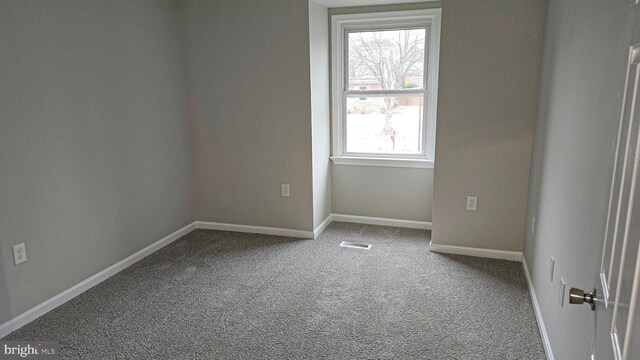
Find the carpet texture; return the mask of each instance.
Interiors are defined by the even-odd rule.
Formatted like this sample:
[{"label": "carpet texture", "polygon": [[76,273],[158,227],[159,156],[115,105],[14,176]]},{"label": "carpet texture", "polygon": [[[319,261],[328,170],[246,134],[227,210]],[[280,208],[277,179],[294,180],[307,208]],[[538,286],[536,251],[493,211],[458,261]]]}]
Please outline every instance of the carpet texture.
[{"label": "carpet texture", "polygon": [[[196,230],[8,336],[5,340],[46,340],[59,342],[61,358],[96,359],[156,358],[161,359],[445,359],[545,359],[521,265],[515,262],[430,253],[428,249],[430,231],[333,222],[317,240],[298,240],[282,237],[207,230]],[[370,243],[373,248],[366,250],[337,247],[342,240]]]}]

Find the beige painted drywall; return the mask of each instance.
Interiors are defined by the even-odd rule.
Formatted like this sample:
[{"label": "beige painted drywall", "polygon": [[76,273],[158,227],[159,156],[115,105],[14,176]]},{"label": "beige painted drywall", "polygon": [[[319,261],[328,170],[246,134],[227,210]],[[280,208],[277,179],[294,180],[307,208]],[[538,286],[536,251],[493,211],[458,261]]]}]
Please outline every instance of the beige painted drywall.
[{"label": "beige painted drywall", "polygon": [[[0,4],[0,230],[0,324],[95,274],[193,221],[190,209],[191,153],[186,117],[184,69],[180,54],[177,12],[173,1],[67,1],[4,0]],[[27,262],[14,267],[11,246],[22,242],[26,244]]]},{"label": "beige painted drywall", "polygon": [[[333,213],[361,216],[366,216],[432,222],[433,175],[433,169],[400,168],[344,165],[332,165],[332,205]],[[427,2],[386,5],[333,8],[329,10],[330,15],[351,14],[358,13],[396,11],[437,8],[443,6],[439,0]]]},{"label": "beige painted drywall", "polygon": [[333,213],[340,214],[431,222],[432,206],[433,169],[381,167],[363,166],[333,165]]},{"label": "beige painted drywall", "polygon": [[[590,354],[590,344],[593,327],[593,312],[581,306],[560,306],[558,295],[560,277],[565,279],[568,285],[590,290],[595,284],[604,236],[612,168],[615,154],[614,143],[617,135],[628,56],[629,7],[634,0],[626,0],[611,2],[558,0],[549,2],[546,20],[540,91],[540,103],[536,126],[529,196],[528,217],[529,221],[524,252],[555,359],[588,359]],[[555,257],[555,280],[551,282],[550,257]],[[532,220],[536,216],[535,234],[531,234]]]},{"label": "beige painted drywall", "polygon": [[310,62],[311,60],[310,85],[311,90],[312,130],[313,184],[313,228],[315,229],[332,213],[330,153],[331,149],[330,114],[330,92],[329,85],[330,75],[329,52],[329,30],[327,25],[328,9],[310,0],[309,4]]},{"label": "beige painted drywall", "polygon": [[[502,0],[457,0],[443,2],[434,190],[432,242],[439,244],[514,251],[522,251],[524,237],[529,171],[534,121],[536,113],[538,77],[544,20],[545,0],[506,1]],[[465,211],[466,195],[478,195],[477,212]]]},{"label": "beige painted drywall", "polygon": [[[193,146],[195,214],[198,220],[248,225],[296,229],[309,231],[313,229],[313,217],[309,31],[309,17],[308,2],[297,0],[267,1],[222,1],[180,1],[187,70],[189,119]],[[290,183],[291,197],[281,197],[281,183]]]}]

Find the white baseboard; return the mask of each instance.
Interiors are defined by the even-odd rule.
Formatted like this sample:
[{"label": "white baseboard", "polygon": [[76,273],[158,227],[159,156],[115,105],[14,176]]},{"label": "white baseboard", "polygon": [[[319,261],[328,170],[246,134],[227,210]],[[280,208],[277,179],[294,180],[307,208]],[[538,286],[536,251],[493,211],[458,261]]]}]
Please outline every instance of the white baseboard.
[{"label": "white baseboard", "polygon": [[429,245],[429,250],[433,252],[471,256],[487,258],[500,259],[520,262],[522,259],[522,252],[488,249],[467,247],[447,245],[435,244],[432,241]]},{"label": "white baseboard", "polygon": [[523,255],[522,260],[522,264],[528,286],[531,299],[538,327],[547,359],[548,360],[554,360],[554,358],[550,342],[542,316],[533,285],[525,258]]},{"label": "white baseboard", "polygon": [[178,230],[109,267],[64,291],[45,301],[10,320],[0,325],[0,339],[23,326],[52,310],[86,291],[154,252],[196,229],[196,221]]},{"label": "white baseboard", "polygon": [[196,228],[203,229],[240,232],[248,233],[272,235],[308,239],[314,239],[314,232],[301,230],[280,228],[245,225],[200,221],[196,221]]},{"label": "white baseboard", "polygon": [[314,237],[312,238],[317,239],[319,236],[325,229],[333,220],[333,214],[329,214],[329,215],[313,232]]},{"label": "white baseboard", "polygon": [[432,226],[432,222],[427,222],[407,220],[384,218],[361,216],[350,215],[340,214],[331,214],[332,221],[365,224],[389,226],[422,229],[431,230]]},{"label": "white baseboard", "polygon": [[196,229],[205,229],[251,233],[255,233],[288,237],[311,239],[316,239],[332,221],[352,222],[356,223],[425,229],[431,229],[431,223],[405,220],[368,217],[337,214],[331,214],[313,231],[231,224],[200,221],[196,221],[180,229],[122,260],[32,308],[10,320],[0,325],[0,339],[23,326],[61,305],[130,266],[140,260],[192,231]]}]

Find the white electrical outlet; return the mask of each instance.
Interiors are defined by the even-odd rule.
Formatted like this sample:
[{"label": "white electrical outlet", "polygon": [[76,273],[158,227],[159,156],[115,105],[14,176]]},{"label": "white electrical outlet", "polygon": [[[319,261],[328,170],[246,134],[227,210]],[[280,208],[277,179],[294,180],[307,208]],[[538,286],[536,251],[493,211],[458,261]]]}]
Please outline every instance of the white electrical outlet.
[{"label": "white electrical outlet", "polygon": [[564,305],[564,300],[566,289],[566,284],[563,278],[561,278],[560,281],[559,290],[559,294],[558,294],[561,307],[565,306]]},{"label": "white electrical outlet", "polygon": [[466,210],[472,211],[476,211],[477,209],[477,196],[467,196],[466,205]]},{"label": "white electrical outlet", "polygon": [[551,258],[550,275],[550,281],[553,282],[554,280],[555,261],[555,260],[552,255]]},{"label": "white electrical outlet", "polygon": [[21,243],[22,244],[14,245],[13,248],[14,261],[15,265],[17,265],[26,261],[27,261],[26,251],[25,244]]},{"label": "white electrical outlet", "polygon": [[288,184],[281,184],[281,196],[285,197],[289,197],[290,195],[290,185]]}]

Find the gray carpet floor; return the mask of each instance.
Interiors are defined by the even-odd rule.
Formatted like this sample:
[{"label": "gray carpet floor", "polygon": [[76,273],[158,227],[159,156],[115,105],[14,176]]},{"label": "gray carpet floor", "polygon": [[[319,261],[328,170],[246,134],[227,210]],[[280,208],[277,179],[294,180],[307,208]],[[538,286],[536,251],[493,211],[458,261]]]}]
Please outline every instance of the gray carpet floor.
[{"label": "gray carpet floor", "polygon": [[[281,237],[206,230],[196,230],[8,336],[5,340],[46,340],[59,342],[61,358],[96,359],[327,359],[545,359],[521,265],[515,262],[429,253],[428,249],[429,231],[333,222],[317,240],[299,240]],[[338,247],[342,240],[371,243],[370,251]]]}]

